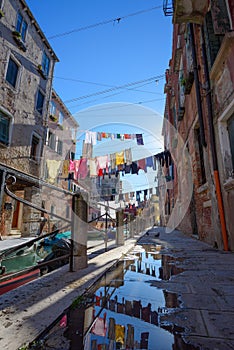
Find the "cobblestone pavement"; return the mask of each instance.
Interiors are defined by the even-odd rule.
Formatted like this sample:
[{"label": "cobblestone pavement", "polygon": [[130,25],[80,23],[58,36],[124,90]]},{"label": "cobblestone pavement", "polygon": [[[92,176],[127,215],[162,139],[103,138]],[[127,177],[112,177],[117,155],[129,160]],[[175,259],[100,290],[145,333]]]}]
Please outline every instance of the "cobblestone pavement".
[{"label": "cobblestone pavement", "polygon": [[174,330],[178,329],[182,330],[182,334],[188,344],[192,344],[203,350],[229,350],[234,349],[234,253],[220,251],[194,238],[189,237],[178,231],[166,234],[163,228],[157,228],[156,232],[145,234],[126,241],[124,246],[116,247],[89,260],[88,267],[78,272],[68,272],[67,265],[56,271],[0,297],[0,349],[13,350],[17,349],[24,344],[32,341],[56,319],[69,305],[91,285],[119,258],[133,248],[137,241],[142,244],[154,244],[161,245],[162,263],[162,279],[151,283],[155,286],[175,294],[179,302],[179,307],[172,312],[166,313],[160,317],[161,325]]},{"label": "cobblestone pavement", "polygon": [[213,248],[205,243],[193,238],[189,237],[178,231],[175,231],[169,234],[164,232],[164,229],[159,228],[160,234],[159,238],[154,238],[155,234],[145,235],[138,241],[141,243],[150,243],[161,244],[162,248],[161,252],[163,256],[162,265],[165,280],[153,282],[155,286],[166,290],[176,294],[180,303],[180,307],[174,312],[161,317],[161,321],[175,328],[184,329],[183,335],[187,342],[194,345],[203,350],[229,350],[234,349],[234,330],[233,326],[234,318],[234,253],[221,251]]}]

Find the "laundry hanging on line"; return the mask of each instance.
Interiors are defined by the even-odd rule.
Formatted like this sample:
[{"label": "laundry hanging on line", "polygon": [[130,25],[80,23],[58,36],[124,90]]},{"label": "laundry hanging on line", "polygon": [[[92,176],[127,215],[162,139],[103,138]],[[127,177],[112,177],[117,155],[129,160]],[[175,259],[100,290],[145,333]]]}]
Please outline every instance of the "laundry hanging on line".
[{"label": "laundry hanging on line", "polygon": [[144,145],[143,136],[142,134],[138,134],[120,133],[116,133],[100,132],[86,131],[85,134],[85,143],[88,144],[96,145],[97,141],[101,141],[104,139],[108,139],[110,138],[112,140],[118,139],[122,141],[129,140],[134,140],[136,139],[138,145]]}]

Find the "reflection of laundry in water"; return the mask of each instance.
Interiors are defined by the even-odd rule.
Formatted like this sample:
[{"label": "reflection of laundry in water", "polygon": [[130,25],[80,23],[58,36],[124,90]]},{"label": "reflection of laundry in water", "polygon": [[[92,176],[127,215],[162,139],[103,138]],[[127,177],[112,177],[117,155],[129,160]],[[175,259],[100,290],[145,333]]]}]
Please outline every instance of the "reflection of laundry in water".
[{"label": "reflection of laundry in water", "polygon": [[96,318],[95,322],[92,328],[92,332],[93,334],[105,337],[106,335],[107,330],[106,319],[106,313],[104,313],[104,317],[102,318],[100,317]]},{"label": "reflection of laundry in water", "polygon": [[115,326],[115,340],[123,345],[124,345],[125,341],[125,326],[117,324]]}]

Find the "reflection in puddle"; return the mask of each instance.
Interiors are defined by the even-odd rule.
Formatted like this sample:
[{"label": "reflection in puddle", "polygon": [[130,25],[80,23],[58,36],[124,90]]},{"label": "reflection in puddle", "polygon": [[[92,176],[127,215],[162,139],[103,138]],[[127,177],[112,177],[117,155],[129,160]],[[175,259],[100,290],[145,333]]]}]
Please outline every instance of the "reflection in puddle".
[{"label": "reflection in puddle", "polygon": [[[150,282],[160,280],[164,274],[167,278],[177,272],[172,273],[171,268],[176,269],[171,257],[160,256],[160,246],[150,245],[138,245],[130,253],[124,256],[122,260],[117,263],[84,295],[77,298],[66,313],[51,328],[31,349],[60,349],[109,350],[120,349],[181,350],[194,349],[186,345],[180,337],[178,330],[171,329],[164,324],[160,325],[160,315],[170,312],[179,306],[176,294],[152,286]],[[170,267],[166,267],[169,262]]]}]

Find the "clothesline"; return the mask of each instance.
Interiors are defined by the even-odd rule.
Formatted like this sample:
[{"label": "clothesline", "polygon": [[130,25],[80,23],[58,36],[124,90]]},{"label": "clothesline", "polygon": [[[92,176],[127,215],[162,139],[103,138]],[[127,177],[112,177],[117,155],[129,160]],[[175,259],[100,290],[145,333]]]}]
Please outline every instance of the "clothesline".
[{"label": "clothesline", "polygon": [[136,133],[132,134],[126,133],[114,133],[102,132],[86,131],[85,134],[85,143],[88,144],[96,145],[97,143],[97,141],[101,141],[104,139],[109,139],[113,140],[118,139],[122,141],[127,140],[136,140],[138,145],[144,145],[144,143],[142,133],[140,134]]}]

